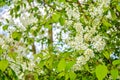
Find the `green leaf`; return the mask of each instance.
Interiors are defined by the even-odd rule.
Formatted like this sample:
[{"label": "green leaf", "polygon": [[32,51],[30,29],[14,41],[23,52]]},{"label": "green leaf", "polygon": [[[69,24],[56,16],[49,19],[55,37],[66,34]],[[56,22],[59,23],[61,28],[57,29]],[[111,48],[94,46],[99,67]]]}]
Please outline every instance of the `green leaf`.
[{"label": "green leaf", "polygon": [[34,79],[36,80],[40,80],[38,78],[38,74],[36,73],[34,73]]},{"label": "green leaf", "polygon": [[0,63],[0,69],[1,71],[5,71],[9,64],[7,60],[1,60]]},{"label": "green leaf", "polygon": [[108,72],[107,67],[104,65],[98,65],[95,70],[96,75],[98,79],[99,80],[103,80],[107,74]]},{"label": "green leaf", "polygon": [[90,72],[88,64],[85,64],[84,66],[86,70]]},{"label": "green leaf", "polygon": [[69,73],[70,80],[75,80],[75,79],[77,75],[72,71],[70,72]]},{"label": "green leaf", "polygon": [[113,69],[112,68],[111,73],[113,80],[117,80],[116,79],[118,76],[118,70],[117,69]]},{"label": "green leaf", "polygon": [[65,23],[65,19],[62,17],[60,17],[60,24],[63,26]]},{"label": "green leaf", "polygon": [[60,13],[54,13],[52,16],[53,23],[54,22],[58,22],[60,17]]},{"label": "green leaf", "polygon": [[69,73],[65,74],[65,80],[68,80],[69,78],[69,74],[67,74]]},{"label": "green leaf", "polygon": [[120,64],[120,60],[115,60],[111,63],[114,65],[116,65]]},{"label": "green leaf", "polygon": [[27,40],[28,44],[32,44],[34,42],[34,38],[27,38]]},{"label": "green leaf", "polygon": [[0,45],[0,56],[3,52],[3,51]]},{"label": "green leaf", "polygon": [[104,26],[106,26],[108,28],[112,26],[106,19],[103,19],[102,21]]},{"label": "green leaf", "polygon": [[59,0],[59,2],[65,2],[65,0]]},{"label": "green leaf", "polygon": [[33,0],[28,0],[29,3],[33,2]]},{"label": "green leaf", "polygon": [[3,30],[7,30],[8,29],[8,25],[4,25],[3,28]]},{"label": "green leaf", "polygon": [[110,55],[107,51],[102,54],[106,57],[105,58],[109,59],[110,57]]},{"label": "green leaf", "polygon": [[116,8],[120,13],[120,5],[119,3],[116,7]]},{"label": "green leaf", "polygon": [[12,38],[15,40],[19,41],[21,39],[22,35],[22,33],[20,32],[13,32],[12,34]]},{"label": "green leaf", "polygon": [[70,70],[75,63],[75,61],[69,61],[66,66],[66,70]]},{"label": "green leaf", "polygon": [[52,69],[53,65],[53,57],[49,58],[46,62],[46,64],[45,64],[48,69]]},{"label": "green leaf", "polygon": [[63,76],[65,76],[65,72],[62,72],[58,74],[58,77],[61,78]]},{"label": "green leaf", "polygon": [[114,11],[113,10],[109,10],[111,11],[112,18],[113,20],[117,19],[117,17]]},{"label": "green leaf", "polygon": [[61,59],[58,65],[57,70],[60,72],[65,70],[66,66],[66,64],[65,59]]},{"label": "green leaf", "polygon": [[17,54],[18,53],[13,52],[15,53],[8,53],[8,56],[13,59],[16,60]]}]

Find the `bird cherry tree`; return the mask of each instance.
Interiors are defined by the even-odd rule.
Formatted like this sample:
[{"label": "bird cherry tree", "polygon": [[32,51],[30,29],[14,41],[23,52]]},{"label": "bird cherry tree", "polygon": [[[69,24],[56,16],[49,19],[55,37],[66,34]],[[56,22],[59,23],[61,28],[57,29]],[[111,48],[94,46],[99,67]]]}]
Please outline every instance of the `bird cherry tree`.
[{"label": "bird cherry tree", "polygon": [[95,79],[101,80],[105,79],[106,80],[111,79],[115,80],[120,78],[120,38],[120,0],[13,0],[9,1],[9,0],[4,1],[4,0],[0,2],[1,7],[5,5],[9,7],[7,12],[2,16],[0,25],[1,31],[5,31],[5,34],[0,34],[0,78],[3,80],[42,80],[40,79],[47,80],[97,80]]}]

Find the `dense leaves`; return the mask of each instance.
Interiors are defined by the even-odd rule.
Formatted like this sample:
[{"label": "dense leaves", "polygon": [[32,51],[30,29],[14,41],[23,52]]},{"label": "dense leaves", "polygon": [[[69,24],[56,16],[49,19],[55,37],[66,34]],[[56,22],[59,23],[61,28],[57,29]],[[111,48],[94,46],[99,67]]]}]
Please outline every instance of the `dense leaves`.
[{"label": "dense leaves", "polygon": [[0,80],[98,80],[115,80],[120,79],[120,21],[120,0],[0,0],[0,7],[3,8],[7,5],[8,9],[3,15],[3,11],[0,15]]}]

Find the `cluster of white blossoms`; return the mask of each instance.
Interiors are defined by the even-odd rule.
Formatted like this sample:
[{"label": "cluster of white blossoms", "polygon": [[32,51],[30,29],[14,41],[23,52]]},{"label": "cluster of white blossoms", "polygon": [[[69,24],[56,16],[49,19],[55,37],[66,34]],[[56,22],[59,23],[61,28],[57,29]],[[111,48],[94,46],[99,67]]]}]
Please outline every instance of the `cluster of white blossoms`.
[{"label": "cluster of white blossoms", "polygon": [[[19,16],[20,23],[22,24],[21,28],[22,27],[26,28],[27,26],[37,22],[37,17],[36,19],[33,15],[26,12],[26,13],[21,14],[20,18]],[[34,27],[33,29],[35,29]]]},{"label": "cluster of white blossoms", "polygon": [[103,36],[98,35],[96,36],[92,39],[93,48],[94,48],[99,52],[104,49],[104,48],[106,44],[103,38],[101,37]]},{"label": "cluster of white blossoms", "polygon": [[76,63],[73,67],[73,68],[76,72],[76,70],[81,70],[83,65],[84,65],[88,62],[87,61],[91,60],[89,59],[94,57],[94,53],[92,49],[87,49],[84,53],[84,54],[78,57]]},{"label": "cluster of white blossoms", "polygon": [[[103,8],[109,5],[109,0],[105,1],[108,3],[104,3],[104,1],[102,2],[101,0],[100,3],[102,3],[97,6],[99,7],[96,7],[91,4],[88,10],[84,11],[86,12],[90,12],[91,18],[93,18],[92,22],[89,24],[92,24],[92,26],[87,26],[83,27],[83,24],[79,21],[80,17],[80,12],[76,12],[73,9],[75,8],[68,7],[66,11],[67,11],[66,13],[68,16],[68,20],[66,21],[67,25],[65,26],[73,26],[73,27],[76,31],[76,35],[73,40],[73,37],[71,41],[71,37],[68,38],[67,43],[68,45],[77,50],[82,50],[85,52],[81,53],[80,52],[80,56],[78,56],[76,60],[76,64],[73,67],[74,70],[81,70],[83,68],[83,64],[84,66],[87,62],[88,60],[89,62],[90,58],[94,58],[95,56],[95,54],[93,53],[98,52],[102,52],[100,51],[104,50],[104,48],[106,44],[105,40],[104,40],[103,36],[102,36],[98,33],[97,29],[99,29],[100,19],[102,18],[103,12]],[[78,9],[78,6],[76,6],[75,9]],[[83,2],[83,0],[80,1]],[[74,14],[75,12],[75,15],[72,14]],[[72,12],[74,11],[74,13]],[[77,20],[74,20],[75,19]]]},{"label": "cluster of white blossoms", "polygon": [[72,9],[72,6],[68,4],[66,4],[66,9],[65,10],[69,20],[73,19],[78,21],[80,19],[80,15],[78,5],[74,3],[73,4],[74,9],[73,7]]}]

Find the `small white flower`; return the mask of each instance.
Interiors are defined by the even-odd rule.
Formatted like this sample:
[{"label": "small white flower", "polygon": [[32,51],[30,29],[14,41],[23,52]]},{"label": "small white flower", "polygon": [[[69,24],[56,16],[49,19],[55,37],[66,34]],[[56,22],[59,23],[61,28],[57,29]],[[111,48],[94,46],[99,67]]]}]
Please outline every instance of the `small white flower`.
[{"label": "small white flower", "polygon": [[36,26],[35,26],[30,29],[35,31],[37,28]]},{"label": "small white flower", "polygon": [[84,56],[81,56],[77,58],[77,62],[75,63],[83,65],[86,64],[86,61]]},{"label": "small white flower", "polygon": [[79,2],[79,3],[83,4],[85,0],[78,0]]},{"label": "small white flower", "polygon": [[95,57],[94,56],[93,50],[91,49],[87,49],[84,53],[85,57],[89,56],[91,58]]}]

